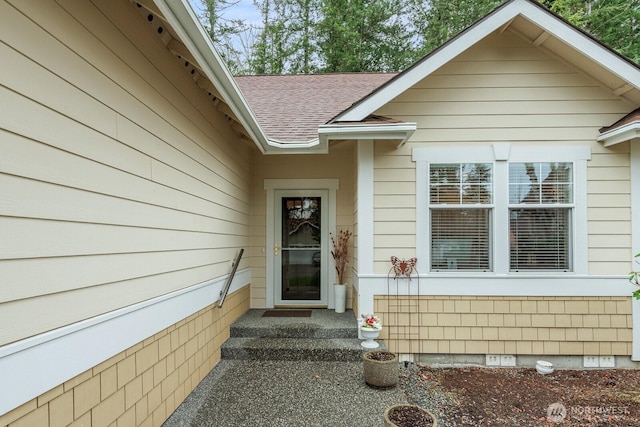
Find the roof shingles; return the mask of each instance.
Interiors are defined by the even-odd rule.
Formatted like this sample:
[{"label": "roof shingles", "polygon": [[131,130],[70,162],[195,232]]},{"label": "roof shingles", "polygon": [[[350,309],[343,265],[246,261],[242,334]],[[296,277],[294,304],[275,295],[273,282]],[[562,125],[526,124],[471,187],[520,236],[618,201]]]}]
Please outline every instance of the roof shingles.
[{"label": "roof shingles", "polygon": [[343,74],[270,75],[240,76],[234,77],[250,107],[268,138],[282,142],[303,142],[310,141],[318,137],[318,126],[327,123],[330,119],[373,91],[396,75],[396,73],[349,73]]}]

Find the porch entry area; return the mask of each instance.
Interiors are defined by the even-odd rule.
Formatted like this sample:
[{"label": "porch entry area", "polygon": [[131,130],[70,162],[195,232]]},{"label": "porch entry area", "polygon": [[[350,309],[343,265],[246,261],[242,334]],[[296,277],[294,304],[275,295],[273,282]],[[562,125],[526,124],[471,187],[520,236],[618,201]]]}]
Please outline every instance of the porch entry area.
[{"label": "porch entry area", "polygon": [[265,188],[267,192],[267,223],[266,308],[333,308],[334,304],[329,281],[331,270],[329,252],[330,230],[335,229],[335,192],[337,188],[337,180],[265,180]]}]

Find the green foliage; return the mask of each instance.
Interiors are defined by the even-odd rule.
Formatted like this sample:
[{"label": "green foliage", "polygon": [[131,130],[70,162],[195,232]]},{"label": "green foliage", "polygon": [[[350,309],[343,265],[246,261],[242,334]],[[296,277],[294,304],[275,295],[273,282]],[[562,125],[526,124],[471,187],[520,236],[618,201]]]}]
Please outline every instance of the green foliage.
[{"label": "green foliage", "polygon": [[573,24],[584,30],[605,44],[636,63],[640,63],[640,22],[640,0],[546,0],[541,2]]},{"label": "green foliage", "polygon": [[[504,0],[253,0],[262,17],[262,24],[248,24],[242,20],[226,21],[220,18],[227,7],[231,7],[239,0],[201,0],[205,10],[202,18],[219,52],[234,74],[269,74],[335,72],[375,72],[400,71],[449,40],[501,4]],[[640,0],[537,0],[550,9],[636,63],[640,62]]]},{"label": "green foliage", "polygon": [[[638,271],[634,270],[629,273],[629,282],[630,282],[635,285],[640,287],[640,271]],[[632,295],[635,299],[640,300],[640,289],[638,289],[632,293]],[[635,255],[636,263],[640,263],[640,253],[639,253]]]},{"label": "green foliage", "polygon": [[216,48],[232,72],[237,73],[243,68],[243,63],[242,55],[234,42],[237,37],[247,31],[248,28],[245,22],[237,19],[233,20],[229,20],[222,18],[225,10],[235,5],[238,0],[200,0],[203,10],[201,18],[203,24]]},{"label": "green foliage", "polygon": [[399,0],[324,0],[321,5],[321,19],[318,25],[318,39],[319,51],[324,63],[320,71],[327,72],[380,72],[401,70],[413,62],[413,51],[404,20],[407,16],[404,10],[403,2]]},{"label": "green foliage", "polygon": [[413,24],[420,38],[418,49],[420,54],[429,53],[484,16],[504,1],[501,0],[408,0],[412,3],[414,12]]}]

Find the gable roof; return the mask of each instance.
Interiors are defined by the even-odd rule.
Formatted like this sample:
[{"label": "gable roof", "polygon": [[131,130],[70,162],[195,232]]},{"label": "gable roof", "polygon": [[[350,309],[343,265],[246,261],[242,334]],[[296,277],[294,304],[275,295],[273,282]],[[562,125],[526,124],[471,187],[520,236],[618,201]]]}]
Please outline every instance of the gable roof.
[{"label": "gable roof", "polygon": [[489,14],[370,94],[332,119],[331,123],[358,121],[362,120],[484,38],[492,33],[510,31],[518,35],[549,54],[583,71],[599,82],[601,86],[617,96],[624,98],[632,105],[640,106],[640,68],[546,8],[535,0],[508,0]]},{"label": "gable roof", "polygon": [[261,126],[271,141],[286,144],[313,145],[318,144],[318,126],[326,123],[337,114],[351,106],[353,102],[364,97],[398,73],[344,73],[339,74],[262,75],[250,76],[236,76],[235,79]]}]

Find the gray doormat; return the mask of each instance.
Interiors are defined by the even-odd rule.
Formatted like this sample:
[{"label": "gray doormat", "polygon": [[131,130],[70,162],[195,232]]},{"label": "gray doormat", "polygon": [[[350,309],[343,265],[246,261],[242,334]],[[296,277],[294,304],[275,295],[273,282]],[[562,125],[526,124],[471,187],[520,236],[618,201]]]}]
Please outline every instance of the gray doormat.
[{"label": "gray doormat", "polygon": [[262,315],[262,317],[311,317],[311,310],[266,310]]}]

